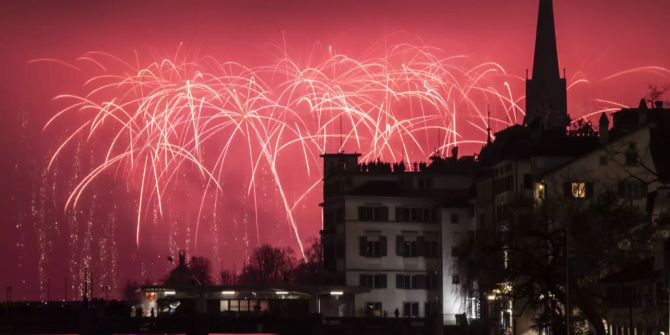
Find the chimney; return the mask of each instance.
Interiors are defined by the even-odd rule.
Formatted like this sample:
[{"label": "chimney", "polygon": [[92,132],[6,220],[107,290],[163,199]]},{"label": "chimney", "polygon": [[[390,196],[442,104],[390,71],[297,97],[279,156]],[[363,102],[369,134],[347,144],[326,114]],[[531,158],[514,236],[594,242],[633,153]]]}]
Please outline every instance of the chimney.
[{"label": "chimney", "polygon": [[458,159],[458,147],[456,146],[454,146],[451,151],[452,153],[452,158],[454,159]]},{"label": "chimney", "polygon": [[664,105],[664,102],[662,101],[655,101],[655,108],[658,109],[662,109]]},{"label": "chimney", "polygon": [[603,112],[599,120],[599,140],[600,144],[607,144],[609,140],[609,120],[605,112]]}]

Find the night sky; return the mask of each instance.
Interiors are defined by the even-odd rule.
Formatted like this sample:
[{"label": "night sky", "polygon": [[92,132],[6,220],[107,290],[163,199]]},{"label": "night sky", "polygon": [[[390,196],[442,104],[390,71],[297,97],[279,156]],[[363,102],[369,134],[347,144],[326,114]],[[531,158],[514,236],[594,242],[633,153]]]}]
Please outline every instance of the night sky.
[{"label": "night sky", "polygon": [[[425,160],[438,145],[445,153],[456,140],[463,154],[476,154],[485,138],[485,111],[490,110],[494,132],[522,118],[525,70],[531,67],[537,9],[537,0],[493,1],[249,1],[111,1],[105,4],[88,1],[3,1],[0,5],[0,96],[2,153],[0,251],[3,255],[2,288],[11,285],[15,299],[45,299],[49,285],[51,298],[62,299],[67,276],[69,297],[79,296],[87,267],[94,275],[96,295],[117,296],[126,280],[153,282],[162,279],[171,265],[166,258],[185,248],[189,254],[210,257],[216,268],[241,269],[246,256],[259,242],[292,247],[300,255],[298,240],[307,246],[322,227],[319,204],[321,200],[319,153],[341,149],[362,151],[368,159]],[[83,192],[75,208],[65,205],[76,186],[102,162],[119,128],[112,120],[103,122],[92,135],[74,136],[47,170],[50,159],[69,136],[93,117],[89,110],[65,114],[43,130],[48,120],[76,100],[53,98],[64,93],[84,97],[106,80],[85,84],[92,77],[107,73],[137,79],[138,70],[165,59],[181,65],[178,76],[162,67],[155,76],[162,86],[192,84],[197,72],[240,77],[248,85],[250,77],[265,90],[259,99],[249,103],[251,93],[239,93],[245,102],[214,99],[209,91],[193,89],[193,102],[207,101],[236,109],[238,132],[227,128],[194,146],[192,123],[182,121],[170,129],[173,141],[192,149],[193,157],[180,164],[159,159],[158,168],[169,177],[156,181],[144,163],[150,156],[140,153],[102,171]],[[670,2],[659,0],[554,0],[561,68],[567,71],[570,116],[576,118],[635,104],[648,93],[649,84],[670,84]],[[92,103],[128,101],[147,92],[118,85],[90,96]],[[322,91],[314,92],[281,59],[289,59],[296,68],[316,67],[322,71]],[[154,127],[131,132],[138,142],[124,136],[112,151],[117,154],[132,142],[155,149]],[[315,103],[332,98],[334,92],[345,92],[348,114],[341,116],[329,100],[320,119],[315,116]],[[372,137],[418,115],[430,116],[405,134],[392,133],[380,143]],[[434,78],[426,80],[425,73],[411,72],[416,78],[393,78],[392,73],[409,73],[403,68],[427,70]],[[390,89],[366,91],[365,98],[351,93],[374,82]],[[248,129],[242,114],[264,115]],[[276,104],[288,106],[297,113],[278,117]],[[332,55],[346,56],[348,61],[328,63]],[[364,64],[379,64],[384,59],[386,67],[371,66],[362,72]],[[215,83],[220,95],[229,83]],[[197,121],[201,131],[215,126]],[[208,177],[192,161],[216,175]],[[161,205],[153,191],[160,184]],[[173,115],[190,117],[182,108]],[[218,160],[225,147],[226,159]],[[128,103],[129,112],[138,104]]]}]

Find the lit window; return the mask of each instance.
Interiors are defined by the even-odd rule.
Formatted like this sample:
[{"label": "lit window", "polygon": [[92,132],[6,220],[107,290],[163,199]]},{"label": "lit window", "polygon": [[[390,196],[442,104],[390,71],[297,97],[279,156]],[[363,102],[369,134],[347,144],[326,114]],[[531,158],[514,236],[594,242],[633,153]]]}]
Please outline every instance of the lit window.
[{"label": "lit window", "polygon": [[586,183],[582,182],[572,182],[571,185],[571,193],[573,198],[586,198],[587,193],[586,188]]},{"label": "lit window", "polygon": [[534,192],[534,196],[535,202],[537,205],[541,205],[544,203],[546,191],[546,187],[545,184],[541,183],[536,183],[535,185]]}]

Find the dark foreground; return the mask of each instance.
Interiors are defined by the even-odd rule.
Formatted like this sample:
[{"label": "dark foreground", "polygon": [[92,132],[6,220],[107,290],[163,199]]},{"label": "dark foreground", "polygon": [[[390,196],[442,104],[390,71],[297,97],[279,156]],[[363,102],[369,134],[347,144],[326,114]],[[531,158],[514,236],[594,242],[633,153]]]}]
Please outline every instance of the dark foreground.
[{"label": "dark foreground", "polygon": [[[325,318],[317,314],[303,316],[235,315],[176,315],[156,317],[132,317],[118,313],[113,313],[114,309],[102,309],[59,303],[41,303],[3,304],[0,308],[0,334],[92,334],[101,335],[147,333],[147,334],[170,333],[191,334],[195,335],[215,333],[262,333],[307,335],[312,334],[381,334],[415,335],[424,334],[441,334],[441,328],[434,326],[440,322],[424,319],[412,318]],[[119,307],[118,311],[126,310]]]}]

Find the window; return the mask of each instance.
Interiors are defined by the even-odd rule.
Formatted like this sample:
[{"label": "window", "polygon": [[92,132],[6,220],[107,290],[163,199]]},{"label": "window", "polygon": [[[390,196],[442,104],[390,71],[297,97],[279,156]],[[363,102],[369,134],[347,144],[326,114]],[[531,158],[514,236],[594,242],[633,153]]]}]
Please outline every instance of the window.
[{"label": "window", "polygon": [[378,274],[374,276],[374,288],[386,288],[387,286],[387,275],[385,274]]},{"label": "window", "polygon": [[435,239],[429,239],[424,242],[425,246],[425,250],[424,250],[426,259],[427,258],[435,258],[439,257],[439,242]]},{"label": "window", "polygon": [[438,213],[437,209],[433,208],[415,207],[396,207],[396,221],[413,222],[438,222]]},{"label": "window", "polygon": [[565,189],[564,192],[567,198],[580,199],[591,198],[593,194],[593,183],[581,182],[576,181],[574,182],[564,184]]},{"label": "window", "polygon": [[439,257],[439,244],[437,237],[431,235],[425,236],[415,236],[411,235],[407,236],[403,235],[398,235],[396,238],[396,255],[404,257],[427,257],[432,258]]},{"label": "window", "polygon": [[455,214],[451,214],[451,223],[454,224],[459,223],[460,219],[459,215],[454,213]]},{"label": "window", "polygon": [[372,288],[387,288],[387,274],[379,274],[375,275],[369,274],[359,274],[359,284],[361,287]]},{"label": "window", "polygon": [[513,178],[510,174],[510,176],[502,177],[504,178],[494,180],[493,189],[494,194],[498,194],[513,190]]},{"label": "window", "polygon": [[383,316],[382,303],[380,302],[366,302],[365,307],[366,305],[366,316],[371,317],[381,317]]},{"label": "window", "polygon": [[403,316],[406,317],[418,317],[419,315],[419,306],[418,302],[404,302],[403,305]]},{"label": "window", "polygon": [[460,283],[460,279],[458,275],[453,275],[452,278],[452,284],[457,285],[461,284]]},{"label": "window", "polygon": [[575,198],[586,198],[586,183],[580,182],[575,182],[571,183],[571,189],[572,197]]},{"label": "window", "polygon": [[645,198],[647,195],[647,188],[646,184],[641,181],[637,180],[626,180],[628,181],[623,181],[618,184],[618,192],[620,197],[625,198],[630,200],[641,199]]},{"label": "window", "polygon": [[249,301],[247,300],[240,300],[239,303],[239,311],[242,312],[246,312],[250,311],[249,306]]},{"label": "window", "polygon": [[425,289],[426,287],[426,275],[413,275],[411,278],[411,288],[414,289]]},{"label": "window", "polygon": [[544,183],[535,183],[534,196],[535,204],[539,206],[540,206],[544,203],[546,192],[545,194],[546,187]]},{"label": "window", "polygon": [[374,284],[373,279],[373,275],[367,274],[360,274],[359,277],[359,284],[361,287],[372,288],[373,288]]},{"label": "window", "polygon": [[387,238],[384,236],[361,236],[359,239],[359,255],[365,257],[382,257],[387,255]]},{"label": "window", "polygon": [[239,300],[230,300],[229,303],[229,311],[236,312],[240,311],[239,310],[240,302]]},{"label": "window", "polygon": [[396,288],[403,289],[410,289],[411,287],[411,276],[408,275],[398,274],[396,276]]},{"label": "window", "polygon": [[628,148],[625,154],[625,164],[628,165],[634,165],[638,162],[638,157],[636,147],[636,143],[633,142],[629,143]]},{"label": "window", "polygon": [[360,206],[358,209],[358,219],[361,221],[388,221],[388,207],[382,206]]},{"label": "window", "polygon": [[402,256],[407,257],[415,257],[417,256],[417,252],[416,248],[417,242],[415,241],[409,241],[405,240],[404,242],[403,240],[403,249]]}]

